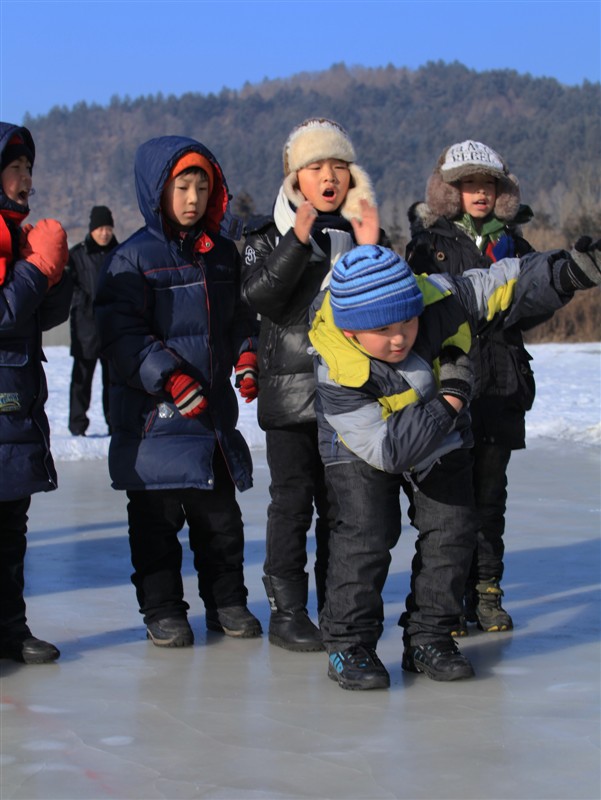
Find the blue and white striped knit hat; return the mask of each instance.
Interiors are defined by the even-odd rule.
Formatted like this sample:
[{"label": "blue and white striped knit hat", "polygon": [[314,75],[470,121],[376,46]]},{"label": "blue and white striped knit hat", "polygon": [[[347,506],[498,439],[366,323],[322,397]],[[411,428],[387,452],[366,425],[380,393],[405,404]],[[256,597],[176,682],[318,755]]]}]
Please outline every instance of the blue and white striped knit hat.
[{"label": "blue and white striped knit hat", "polygon": [[378,245],[360,245],[349,251],[335,263],[329,286],[331,306],[336,327],[346,330],[370,330],[419,316],[424,306],[422,293],[408,264],[394,251]]}]

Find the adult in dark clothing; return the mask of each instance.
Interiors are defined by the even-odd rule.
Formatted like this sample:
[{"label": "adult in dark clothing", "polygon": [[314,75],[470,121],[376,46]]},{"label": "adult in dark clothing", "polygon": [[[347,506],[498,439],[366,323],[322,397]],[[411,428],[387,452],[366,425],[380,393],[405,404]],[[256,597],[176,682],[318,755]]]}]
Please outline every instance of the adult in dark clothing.
[{"label": "adult in dark clothing", "polygon": [[[95,297],[97,280],[104,260],[118,244],[114,234],[114,221],[110,209],[105,206],[94,206],[91,211],[88,236],[70,250],[67,268],[73,278],[74,290],[70,316],[71,340],[71,352],[73,363],[70,392],[69,429],[74,436],[84,435],[89,425],[87,412],[90,407],[94,372],[100,356],[100,343],[95,320],[93,305]],[[104,359],[100,359],[102,374],[102,402],[104,416],[110,433],[109,410],[109,378],[108,365]]]},{"label": "adult in dark clothing", "polygon": [[[535,386],[529,355],[524,346],[522,331],[540,321],[531,319],[508,328],[493,321],[475,338],[471,353],[476,373],[476,392],[470,406],[475,443],[473,450],[473,478],[479,525],[477,543],[465,597],[465,618],[487,632],[510,630],[513,626],[512,618],[501,605],[502,589],[505,517],[507,493],[507,469],[512,450],[525,448],[525,414],[534,402]],[[407,248],[407,259],[414,273],[448,273],[456,276],[471,268],[489,268],[494,262],[507,257],[520,257],[532,251],[532,247],[521,235],[521,226],[532,218],[531,208],[520,204],[519,183],[500,156],[487,145],[469,140],[444,149],[428,182],[425,203],[415,203],[409,211],[412,238]],[[456,633],[466,636],[467,628],[462,620]]]},{"label": "adult in dark clothing", "polygon": [[308,615],[307,535],[316,511],[315,533],[316,545],[315,572],[318,612],[324,602],[327,565],[328,541],[333,514],[327,495],[323,465],[319,455],[316,417],[314,408],[315,382],[308,332],[308,310],[337,259],[361,238],[361,243],[376,243],[380,235],[371,184],[366,173],[356,164],[355,150],[346,132],[335,122],[325,119],[308,119],[292,131],[283,149],[284,180],[274,204],[273,216],[248,226],[243,279],[243,295],[260,318],[258,422],[266,434],[266,447],[271,480],[266,537],[266,553],[264,582],[271,609],[268,640],[277,646],[296,651],[322,650],[321,634]]}]

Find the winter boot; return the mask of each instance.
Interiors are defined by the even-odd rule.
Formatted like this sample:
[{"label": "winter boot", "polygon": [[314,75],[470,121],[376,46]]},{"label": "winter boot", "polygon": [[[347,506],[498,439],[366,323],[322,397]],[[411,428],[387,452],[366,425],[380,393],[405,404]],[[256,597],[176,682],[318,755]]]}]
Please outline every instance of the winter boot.
[{"label": "winter boot", "polygon": [[288,650],[300,652],[319,651],[323,649],[320,632],[310,619],[306,607],[308,592],[308,576],[304,575],[300,580],[294,581],[278,578],[274,576],[264,576],[263,580],[271,610],[269,626],[269,639],[270,643]]},{"label": "winter boot", "polygon": [[479,629],[486,632],[497,632],[511,630],[513,627],[513,622],[511,616],[501,607],[501,599],[504,593],[500,587],[498,579],[494,578],[488,581],[479,582],[475,588],[477,595],[477,604],[475,608],[476,621]]}]

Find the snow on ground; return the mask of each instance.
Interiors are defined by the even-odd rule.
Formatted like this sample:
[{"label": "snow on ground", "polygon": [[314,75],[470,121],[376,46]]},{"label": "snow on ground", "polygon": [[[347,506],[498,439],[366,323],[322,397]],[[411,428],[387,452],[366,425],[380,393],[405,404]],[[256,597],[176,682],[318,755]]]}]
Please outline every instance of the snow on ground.
[{"label": "snow on ground", "polygon": [[[531,345],[528,349],[534,358],[532,363],[537,383],[537,394],[533,409],[527,414],[527,436],[529,441],[542,437],[558,440],[572,441],[594,446],[601,447],[601,343],[551,344]],[[73,437],[68,430],[69,389],[72,363],[68,346],[52,346],[44,349],[48,362],[45,366],[49,387],[49,398],[46,407],[51,427],[51,447],[55,459],[72,461],[105,458],[108,453],[109,439],[101,408],[101,391],[100,370],[98,366],[94,379],[92,405],[89,413],[90,425],[87,437]],[[252,450],[265,449],[264,434],[256,423],[256,402],[251,404],[240,402],[239,428]]]}]

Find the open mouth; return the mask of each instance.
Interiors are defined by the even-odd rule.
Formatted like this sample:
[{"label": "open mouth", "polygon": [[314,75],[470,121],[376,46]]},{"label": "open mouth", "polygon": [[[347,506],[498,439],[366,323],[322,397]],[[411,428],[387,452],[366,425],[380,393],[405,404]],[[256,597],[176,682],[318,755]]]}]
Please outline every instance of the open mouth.
[{"label": "open mouth", "polygon": [[335,197],[335,193],[333,189],[326,189],[323,193],[323,197],[327,199],[331,199]]}]

